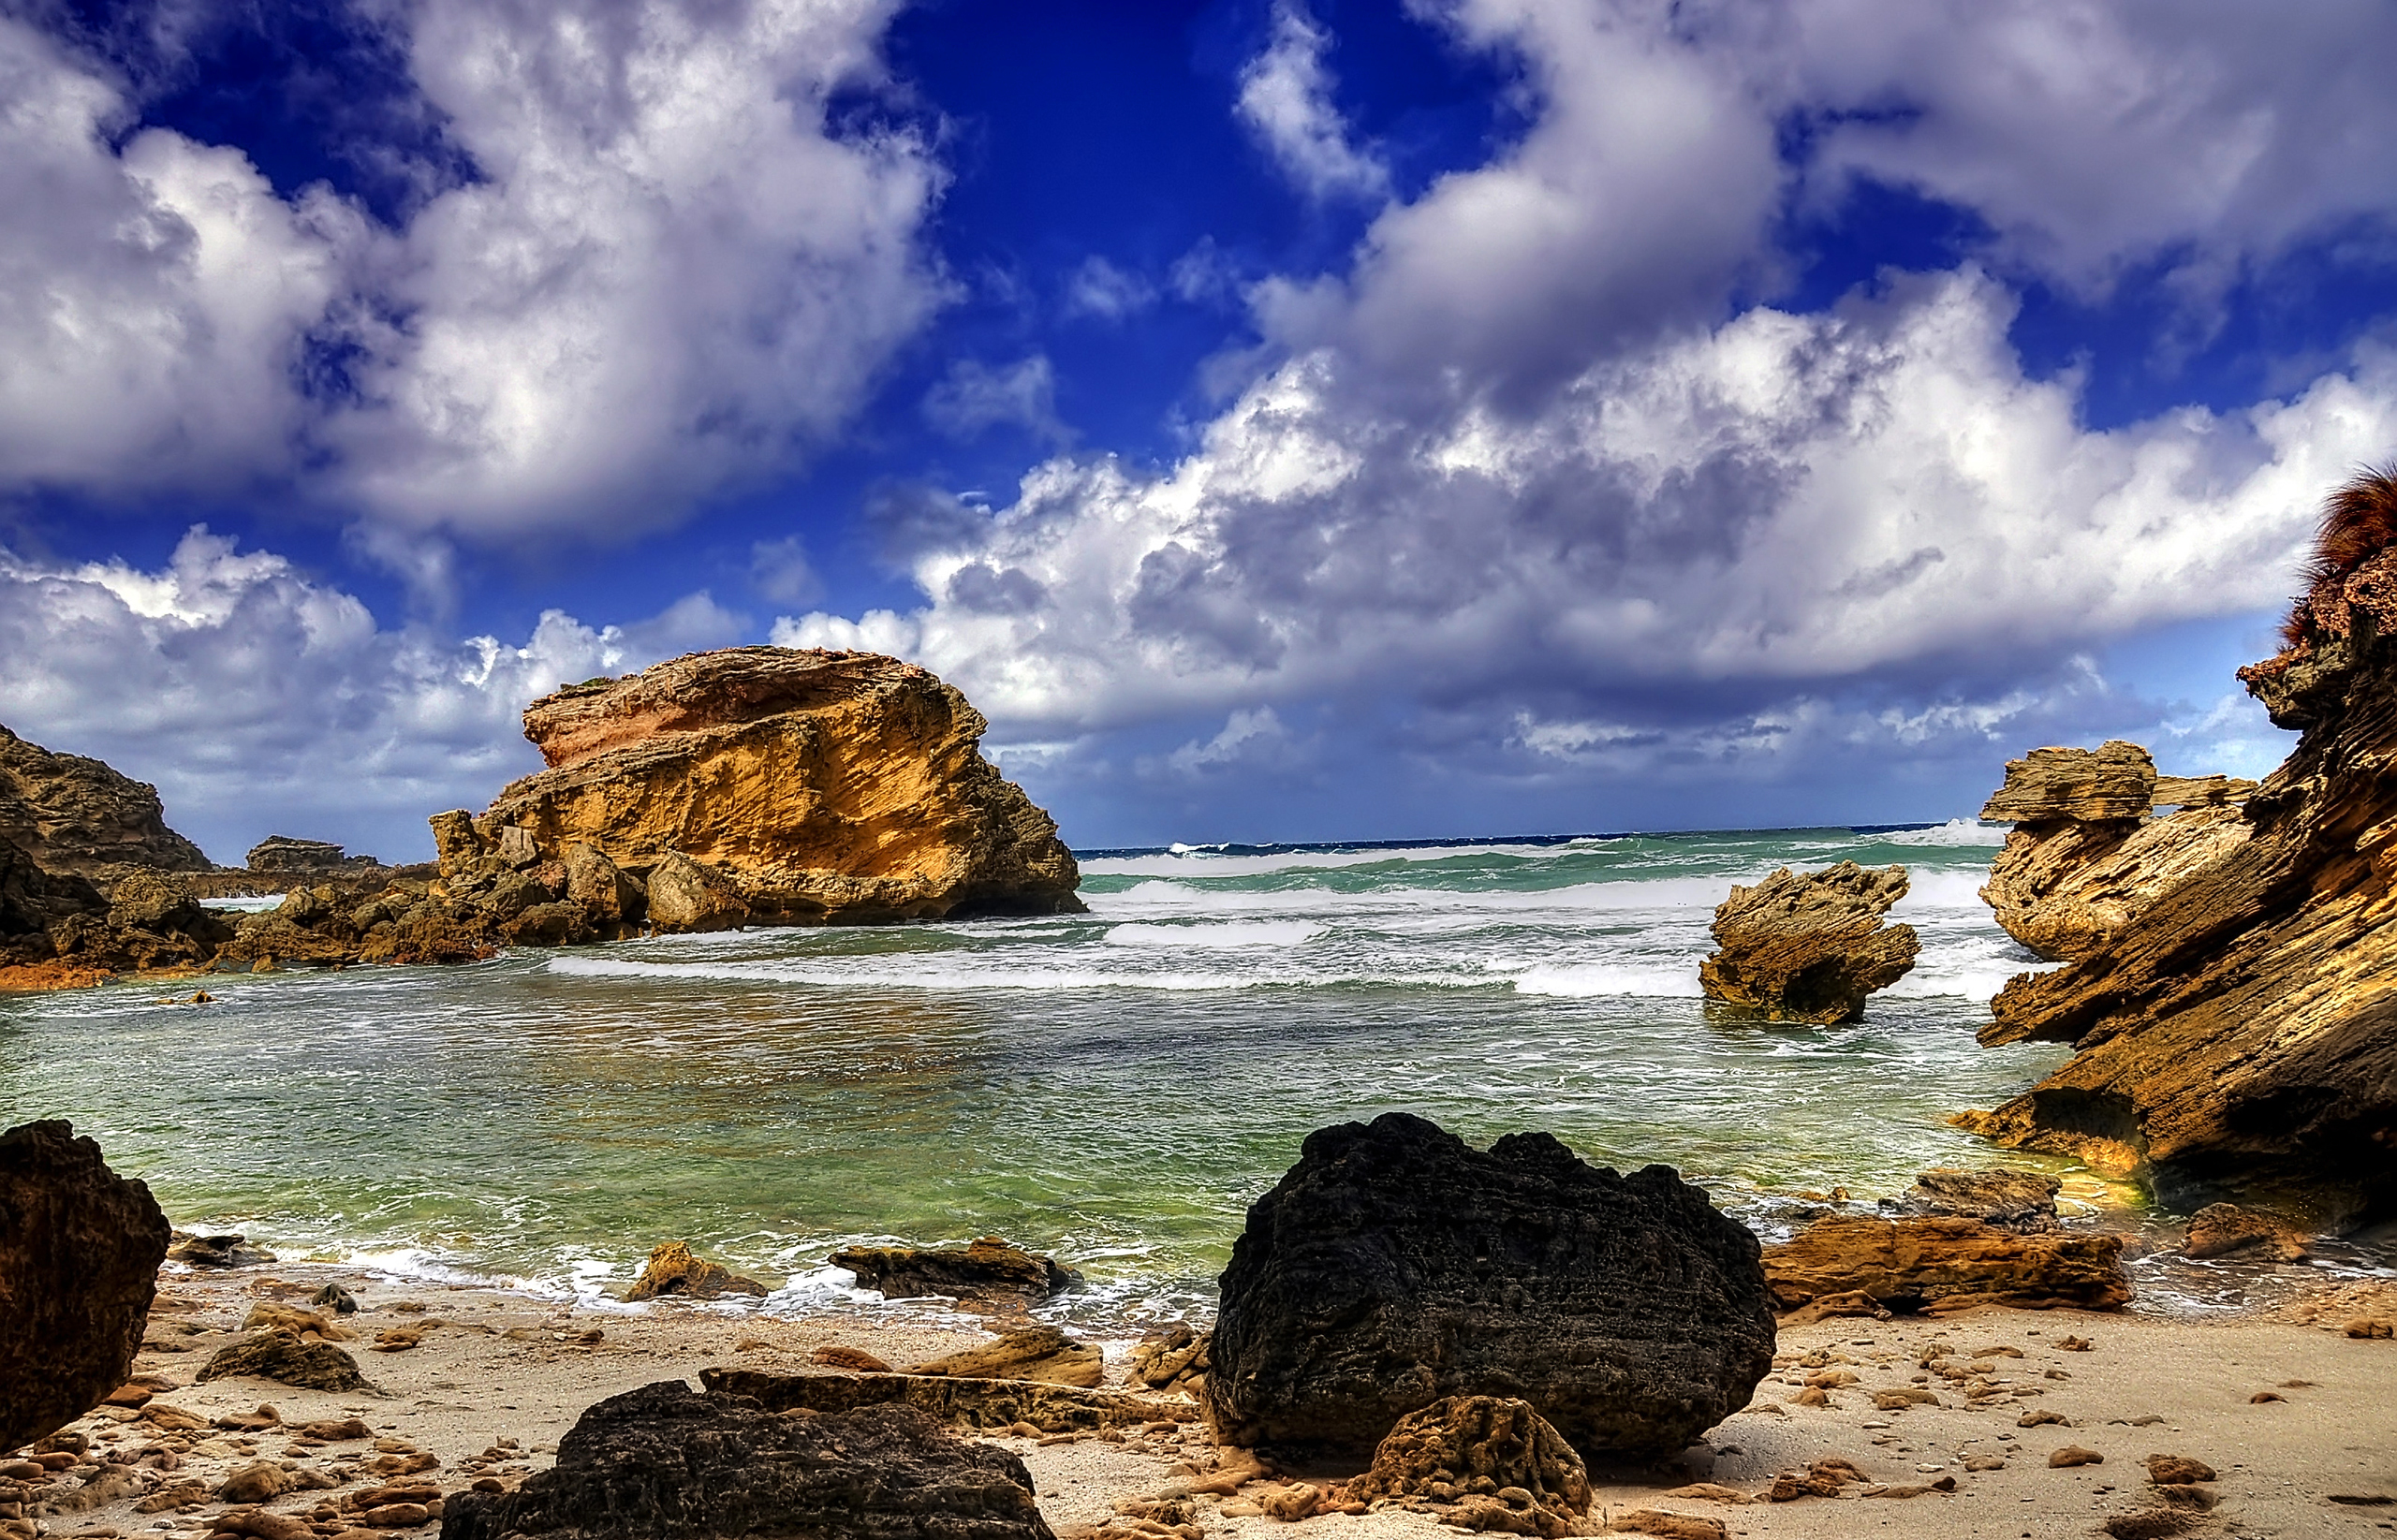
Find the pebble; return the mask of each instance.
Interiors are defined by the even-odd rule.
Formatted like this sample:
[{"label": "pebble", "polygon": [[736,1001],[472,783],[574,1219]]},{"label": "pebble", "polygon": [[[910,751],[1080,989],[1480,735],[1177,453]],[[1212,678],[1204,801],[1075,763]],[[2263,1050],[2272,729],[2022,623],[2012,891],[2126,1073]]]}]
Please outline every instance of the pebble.
[{"label": "pebble", "polygon": [[2048,1462],[2051,1468],[2071,1468],[2103,1463],[2104,1458],[2099,1452],[2075,1445],[2065,1445],[2051,1453]]}]

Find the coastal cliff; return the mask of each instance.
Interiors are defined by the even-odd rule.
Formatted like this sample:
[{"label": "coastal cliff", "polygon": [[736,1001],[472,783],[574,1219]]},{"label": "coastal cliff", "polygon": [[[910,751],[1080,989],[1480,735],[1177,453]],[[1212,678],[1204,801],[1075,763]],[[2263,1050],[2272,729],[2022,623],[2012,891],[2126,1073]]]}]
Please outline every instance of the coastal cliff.
[{"label": "coastal cliff", "polygon": [[129,779],[97,758],[51,752],[0,726],[0,839],[12,843],[46,873],[103,879],[134,869],[200,873],[212,871],[212,862],[195,843],[167,827],[155,786]]},{"label": "coastal cliff", "polygon": [[434,820],[446,887],[463,897],[507,884],[508,874],[584,866],[596,885],[622,885],[618,915],[640,909],[660,930],[708,930],[734,924],[871,923],[978,915],[1079,912],[1077,867],[1050,817],[978,753],[986,723],[959,692],[921,667],[871,653],[749,647],[685,656],[620,680],[591,681],[536,701],[525,712],[525,731],[550,767],[507,786],[481,817],[444,814]]},{"label": "coastal cliff", "polygon": [[[2385,1214],[2397,1200],[2397,476],[2361,477],[2331,499],[2309,592],[2290,615],[2283,652],[2239,673],[2277,724],[2304,733],[2290,757],[2237,807],[2203,802],[2167,818],[2074,836],[2092,857],[2068,874],[2088,899],[2086,923],[2054,925],[2042,939],[2066,967],[2013,978],[1996,999],[1982,1041],[2065,1040],[2081,1050],[2051,1077],[1994,1111],[1964,1114],[1959,1123],[2012,1146],[2081,1157],[2098,1167],[2140,1174],[2168,1200],[2226,1191],[2286,1204],[2327,1224]],[[1999,896],[2021,885],[2017,874],[1991,886]]]}]

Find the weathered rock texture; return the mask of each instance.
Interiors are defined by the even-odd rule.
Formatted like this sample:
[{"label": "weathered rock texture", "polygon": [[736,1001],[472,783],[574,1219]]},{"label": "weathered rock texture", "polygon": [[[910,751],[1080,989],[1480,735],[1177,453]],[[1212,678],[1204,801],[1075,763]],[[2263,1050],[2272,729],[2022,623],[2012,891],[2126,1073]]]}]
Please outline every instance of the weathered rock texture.
[{"label": "weathered rock texture", "polygon": [[2225,1191],[2296,1206],[2318,1221],[2397,1210],[2397,478],[2378,474],[2342,491],[2326,519],[2313,589],[2290,617],[2287,650],[2240,675],[2278,723],[2303,730],[2296,750],[2237,811],[2198,809],[2226,827],[2180,814],[2149,829],[2184,828],[2195,852],[2175,846],[2176,872],[2106,944],[2052,973],[2015,978],[1995,1000],[1984,1041],[2061,1040],[2081,1051],[2026,1094],[1962,1123],[2011,1145],[2077,1156],[2105,1169],[2140,1173],[2168,1202]]},{"label": "weathered rock texture", "polygon": [[1526,1400],[1581,1451],[1673,1452],[1745,1402],[1770,1366],[1775,1334],[1756,1239],[1667,1167],[1652,1166],[1628,1176],[1586,1166],[1549,1134],[1507,1135],[1485,1154],[1420,1118],[1394,1113],[1311,1134],[1294,1168],[1253,1206],[1224,1276],[1203,1399],[1224,1441],[1360,1454],[1376,1446],[1401,1417],[1450,1395],[1491,1395]]},{"label": "weathered rock texture", "polygon": [[772,1413],[798,1409],[831,1414],[870,1406],[907,1405],[943,1421],[982,1430],[1004,1430],[1021,1421],[1048,1433],[1103,1430],[1149,1423],[1194,1420],[1197,1415],[1189,1401],[1031,1381],[976,1379],[886,1372],[865,1372],[786,1375],[758,1371],[711,1367],[700,1371],[706,1388],[753,1398]]},{"label": "weathered rock texture", "polygon": [[1455,1505],[1478,1496],[1497,1503],[1494,1493],[1513,1489],[1524,1501],[1499,1505],[1519,1510],[1524,1527],[1508,1529],[1551,1537],[1585,1534],[1594,1493],[1584,1463],[1560,1433],[1523,1401],[1481,1396],[1447,1398],[1401,1419],[1376,1448],[1370,1470],[1349,1485],[1350,1496],[1362,1500],[1388,1499],[1449,1518]]},{"label": "weathered rock texture", "polygon": [[1104,1355],[1100,1348],[1069,1338],[1061,1327],[1044,1325],[1008,1333],[993,1342],[916,1364],[909,1372],[919,1375],[1034,1381],[1096,1388],[1104,1382]]},{"label": "weathered rock texture", "polygon": [[2037,1309],[2063,1306],[2092,1310],[2116,1309],[2131,1299],[2131,1286],[2120,1265],[2123,1241],[2113,1235],[2021,1234],[1965,1218],[1886,1219],[1862,1215],[1833,1215],[1819,1220],[1787,1243],[1764,1248],[1763,1264],[1777,1306],[1787,1312],[1825,1297],[1860,1293],[1892,1312],[1941,1313],[1990,1305]]},{"label": "weathered rock texture", "polygon": [[99,759],[50,752],[0,726],[0,838],[18,844],[46,871],[104,878],[133,867],[204,873],[213,865],[196,844],[166,827],[155,787],[128,779]]},{"label": "weathered rock texture", "polygon": [[81,1416],[124,1384],[131,1371],[169,1242],[169,1225],[143,1182],[119,1178],[106,1166],[95,1140],[76,1137],[69,1123],[49,1120],[14,1127],[0,1135],[0,1454],[38,1439]]},{"label": "weathered rock texture", "polygon": [[1920,1173],[1914,1187],[1897,1200],[1895,1207],[1911,1213],[1972,1218],[2001,1227],[2029,1233],[2050,1232],[2060,1227],[2057,1204],[2061,1180],[2043,1173],[2007,1169],[1968,1170],[1935,1168]]},{"label": "weathered rock texture", "polygon": [[1078,870],[1051,819],[978,754],[985,721],[958,692],[922,668],[876,654],[750,647],[686,656],[621,680],[595,680],[536,701],[525,712],[526,732],[551,768],[509,785],[479,819],[447,814],[434,821],[445,879],[456,893],[547,863],[560,863],[578,842],[644,883],[650,922],[663,929],[701,930],[729,925],[875,922],[967,915],[1077,912]]},{"label": "weathered rock texture", "polygon": [[1706,996],[1779,1019],[1828,1023],[1861,1019],[1866,997],[1910,972],[1919,950],[1916,933],[1909,925],[1884,925],[1884,915],[1908,889],[1905,868],[1869,869],[1846,860],[1818,873],[1800,873],[1784,868],[1755,887],[1735,887],[1717,911],[1711,930],[1719,950],[1701,963],[1701,981]]},{"label": "weathered rock texture", "polygon": [[993,1445],[958,1439],[912,1408],[887,1405],[836,1415],[777,1415],[743,1397],[693,1391],[680,1382],[664,1382],[610,1398],[589,1408],[560,1442],[555,1467],[531,1475],[515,1492],[454,1494],[445,1501],[441,1540],[738,1540],[745,1535],[791,1540],[1054,1540],[1036,1505],[1031,1477],[1019,1459]]},{"label": "weathered rock texture", "polygon": [[[2095,751],[2051,746],[2007,764],[2007,782],[1982,810],[1983,820],[2016,823],[1980,893],[2003,929],[2034,953],[2051,961],[2090,956],[2112,944],[2156,896],[2246,838],[2249,827],[2233,802],[2243,801],[2255,784],[2223,777],[2158,778],[2145,748],[2112,740]],[[2151,806],[2182,806],[2174,817],[2150,819]]]},{"label": "weathered rock texture", "polygon": [[831,1254],[827,1260],[856,1274],[860,1287],[875,1289],[890,1299],[936,1296],[960,1298],[1039,1300],[1080,1283],[1081,1275],[1049,1257],[1026,1252],[995,1236],[981,1238],[962,1248],[850,1247]]},{"label": "weathered rock texture", "polygon": [[642,1272],[624,1298],[630,1302],[668,1296],[707,1299],[732,1294],[761,1298],[770,1292],[761,1282],[733,1273],[722,1265],[698,1257],[684,1241],[667,1242],[654,1249]]},{"label": "weathered rock texture", "polygon": [[275,1328],[218,1349],[194,1378],[199,1382],[238,1376],[266,1379],[301,1388],[327,1391],[344,1391],[366,1387],[367,1382],[351,1355],[328,1342],[310,1340],[288,1328]]},{"label": "weathered rock texture", "polygon": [[347,867],[371,867],[380,864],[371,856],[347,857],[340,844],[273,834],[247,853],[247,868],[254,873],[324,872]]}]

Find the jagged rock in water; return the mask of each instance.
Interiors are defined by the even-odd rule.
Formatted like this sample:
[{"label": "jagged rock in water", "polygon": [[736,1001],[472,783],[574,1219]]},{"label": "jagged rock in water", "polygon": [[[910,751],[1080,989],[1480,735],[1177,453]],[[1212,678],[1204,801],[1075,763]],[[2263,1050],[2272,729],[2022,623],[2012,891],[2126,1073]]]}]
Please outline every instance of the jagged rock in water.
[{"label": "jagged rock in water", "polygon": [[1966,1170],[1936,1168],[1920,1173],[1914,1187],[1893,1205],[1909,1213],[1971,1218],[2004,1228],[2028,1233],[2049,1232],[2060,1227],[2056,1203],[2062,1186],[2060,1180],[2043,1173],[2006,1169]]},{"label": "jagged rock in water", "polygon": [[1401,1417],[1450,1395],[1495,1395],[1526,1400],[1581,1451],[1672,1452],[1745,1403],[1771,1364],[1775,1331],[1756,1239],[1669,1168],[1654,1165],[1627,1176],[1585,1165],[1549,1134],[1510,1134],[1484,1153],[1422,1119],[1393,1113],[1311,1134],[1295,1166],[1252,1208],[1223,1280],[1204,1399],[1225,1442],[1360,1455],[1376,1446]]},{"label": "jagged rock in water", "polygon": [[1507,1526],[1512,1533],[1555,1537],[1584,1533],[1594,1494],[1584,1463],[1560,1433],[1524,1401],[1485,1396],[1448,1397],[1401,1419],[1376,1448],[1370,1471],[1348,1485],[1351,1497],[1369,1502],[1378,1499],[1409,1500],[1407,1507],[1439,1504],[1443,1511],[1463,1500],[1513,1489],[1525,1500],[1510,1504],[1523,1527]]},{"label": "jagged rock in water", "polygon": [[126,1381],[155,1292],[155,1275],[168,1249],[170,1226],[144,1183],[117,1177],[105,1164],[96,1141],[76,1136],[66,1122],[47,1121],[19,1125],[0,1135],[0,1454],[19,1448],[82,1416]]},{"label": "jagged rock in water", "polygon": [[640,1276],[624,1297],[629,1303],[669,1295],[706,1300],[730,1294],[762,1298],[771,1291],[760,1282],[733,1273],[721,1265],[697,1257],[685,1242],[674,1241],[654,1247]]},{"label": "jagged rock in water", "polygon": [[1763,1264],[1778,1309],[1793,1311],[1818,1298],[1860,1293],[1894,1312],[1940,1313],[1989,1305],[2039,1309],[2063,1306],[2090,1310],[2115,1309],[2130,1300],[2132,1288],[2119,1263],[2124,1241],[2113,1235],[2021,1234],[1970,1219],[1932,1217],[1891,1220],[1863,1215],[1832,1215],[1818,1220],[1789,1241],[1763,1249]]},{"label": "jagged rock in water", "polygon": [[1701,985],[1707,997],[1759,1012],[1771,1019],[1831,1023],[1861,1019],[1866,997],[1911,971],[1919,949],[1916,933],[1909,925],[1883,925],[1883,916],[1908,889],[1908,877],[1903,865],[1873,870],[1846,860],[1816,873],[1799,873],[1784,868],[1755,887],[1735,887],[1717,911],[1711,930],[1719,950],[1701,963]]},{"label": "jagged rock in water", "polygon": [[[2016,823],[1979,892],[2002,928],[2031,951],[2051,961],[2090,956],[2110,945],[2158,894],[2246,837],[2248,827],[2235,805],[2255,785],[2224,777],[2158,778],[2145,748],[2112,740],[2096,751],[2051,747],[2007,764],[2007,781],[1981,811],[1985,821]],[[2182,807],[2175,816],[2150,820],[2150,805]]]},{"label": "jagged rock in water", "polygon": [[2184,1233],[2184,1254],[2202,1259],[2245,1252],[2285,1262],[2300,1261],[2309,1253],[2309,1238],[2303,1228],[2273,1215],[2248,1210],[2228,1203],[2216,1203],[2199,1210],[2191,1217]]},{"label": "jagged rock in water", "polygon": [[99,759],[51,752],[0,726],[0,838],[15,843],[47,873],[108,877],[132,867],[199,873],[212,870],[212,864],[196,844],[166,827],[155,787],[128,779]]},{"label": "jagged rock in water", "polygon": [[481,818],[448,813],[434,820],[445,881],[462,895],[581,843],[648,884],[649,920],[666,930],[751,923],[870,922],[975,915],[1079,912],[1077,868],[1050,818],[978,754],[985,721],[958,692],[920,667],[874,654],[751,646],[686,656],[621,680],[595,680],[536,701],[525,712],[526,732],[551,768],[508,785]]},{"label": "jagged rock in water", "polygon": [[1032,1479],[1019,1459],[991,1445],[960,1440],[911,1407],[877,1406],[833,1415],[778,1415],[746,1397],[692,1390],[681,1382],[663,1382],[610,1398],[589,1408],[560,1441],[555,1466],[527,1477],[516,1492],[453,1494],[445,1501],[441,1540],[1054,1540],[1036,1505]]},{"label": "jagged rock in water", "polygon": [[850,1247],[831,1254],[827,1260],[856,1274],[859,1287],[876,1289],[891,1299],[937,1296],[971,1299],[1019,1299],[1033,1303],[1081,1283],[1081,1274],[1047,1256],[1028,1253],[995,1236],[980,1238],[963,1248]]},{"label": "jagged rock in water", "polygon": [[2195,812],[2235,822],[2235,832],[2191,826],[2205,842],[2101,947],[2051,973],[2016,977],[1995,1000],[1983,1041],[2065,1040],[2081,1051],[2025,1094],[1959,1124],[2019,1147],[2074,1156],[2107,1170],[2140,1174],[2169,1203],[2229,1191],[2327,1223],[2397,1210],[2397,999],[2385,985],[2397,962],[2397,778],[2387,771],[2397,746],[2397,478],[2372,475],[2340,492],[2326,521],[2314,589],[2290,616],[2287,648],[2240,675],[2278,724],[2304,731],[2294,752],[2238,810],[2186,810],[2150,828],[2179,825]]},{"label": "jagged rock in water", "polygon": [[342,1391],[364,1388],[368,1384],[351,1355],[330,1342],[305,1341],[290,1328],[271,1329],[217,1350],[194,1378],[199,1382],[239,1376],[263,1378],[304,1389]]},{"label": "jagged rock in water", "polygon": [[1022,1422],[1048,1433],[1105,1430],[1157,1422],[1192,1421],[1198,1415],[1188,1400],[1023,1380],[994,1380],[871,1371],[810,1374],[787,1374],[713,1366],[700,1371],[705,1387],[755,1399],[771,1413],[801,1409],[828,1414],[882,1405],[908,1405],[942,1421],[982,1430],[1003,1430]]},{"label": "jagged rock in water", "polygon": [[372,856],[348,857],[340,844],[273,834],[247,852],[246,866],[253,872],[309,872],[336,870],[345,867],[371,867],[378,864]]},{"label": "jagged rock in water", "polygon": [[1100,1348],[1070,1339],[1061,1327],[1043,1325],[1002,1335],[997,1341],[913,1365],[910,1374],[1035,1381],[1096,1388],[1104,1380],[1104,1355]]}]

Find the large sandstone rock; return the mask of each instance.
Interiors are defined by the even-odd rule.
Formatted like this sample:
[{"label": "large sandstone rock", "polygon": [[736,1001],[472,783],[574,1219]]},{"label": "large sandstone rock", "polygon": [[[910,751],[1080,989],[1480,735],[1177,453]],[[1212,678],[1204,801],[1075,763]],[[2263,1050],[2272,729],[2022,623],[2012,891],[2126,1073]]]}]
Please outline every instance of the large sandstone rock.
[{"label": "large sandstone rock", "polygon": [[1965,1218],[1923,1217],[1892,1220],[1864,1215],[1831,1215],[1819,1220],[1788,1242],[1765,1248],[1762,1262],[1778,1309],[1793,1311],[1818,1298],[1860,1293],[1894,1312],[1941,1313],[1990,1305],[2037,1309],[2060,1306],[2106,1311],[2128,1303],[2133,1290],[2120,1265],[2123,1239],[2112,1235],[2022,1234]]},{"label": "large sandstone rock", "polygon": [[560,1442],[555,1464],[508,1493],[459,1493],[445,1499],[441,1540],[1054,1540],[1037,1507],[1031,1477],[1019,1459],[993,1445],[958,1439],[912,1408],[884,1405],[834,1415],[778,1415],[744,1397],[692,1390],[680,1382],[663,1382],[610,1398],[589,1408]]},{"label": "large sandstone rock", "polygon": [[1033,1303],[1081,1283],[1081,1275],[1048,1256],[1030,1254],[994,1236],[981,1238],[962,1248],[849,1247],[832,1254],[827,1260],[856,1274],[859,1287],[875,1289],[891,1299],[939,1297],[983,1300],[1015,1299]]},{"label": "large sandstone rock", "polygon": [[326,872],[346,867],[372,867],[378,864],[372,856],[347,857],[343,846],[336,843],[272,834],[249,851],[245,859],[249,870],[261,873]]},{"label": "large sandstone rock", "polygon": [[643,1270],[624,1298],[630,1303],[670,1295],[696,1299],[713,1299],[730,1294],[761,1298],[771,1291],[757,1280],[738,1275],[719,1264],[698,1257],[685,1242],[675,1241],[661,1244],[653,1250]]},{"label": "large sandstone rock", "polygon": [[2139,745],[2122,741],[2110,741],[2095,751],[2052,746],[2032,750],[2023,759],[2007,761],[2005,785],[1986,801],[1979,816],[1985,821],[2015,823],[2137,821],[2148,816],[2158,779],[2150,755]]},{"label": "large sandstone rock", "polygon": [[870,1406],[906,1405],[942,1421],[976,1429],[1000,1430],[1024,1422],[1047,1433],[1107,1430],[1150,1423],[1193,1421],[1198,1414],[1187,1400],[1024,1380],[982,1379],[875,1371],[808,1374],[779,1374],[762,1371],[713,1367],[701,1371],[701,1384],[708,1388],[755,1399],[770,1412],[802,1410],[831,1414]]},{"label": "large sandstone rock", "polygon": [[[1456,1509],[1476,1496],[1519,1511],[1524,1527],[1507,1526],[1509,1532],[1552,1537],[1585,1534],[1594,1493],[1584,1463],[1558,1431],[1523,1401],[1482,1396],[1447,1398],[1401,1419],[1376,1448],[1370,1471],[1349,1484],[1350,1496],[1366,1501],[1387,1499],[1448,1518],[1463,1518]],[[1500,1503],[1493,1494],[1510,1489],[1522,1497],[1516,1503]]]},{"label": "large sandstone rock", "polygon": [[2035,1088],[1993,1112],[1968,1115],[1961,1124],[2018,1147],[2074,1156],[2104,1169],[2138,1174],[2176,1207],[2224,1192],[2292,1207],[2321,1222],[2397,1207],[2397,480],[2370,477],[2342,493],[2326,526],[2316,586],[2290,618],[2288,648],[2241,676],[2279,723],[2304,730],[2297,748],[2237,811],[2186,810],[2150,828],[2184,827],[2194,849],[2176,848],[2174,874],[2098,947],[2053,973],[2015,978],[1996,999],[1984,1041],[2060,1040],[2081,1051]]},{"label": "large sandstone rock", "polygon": [[2007,1169],[1967,1170],[1936,1167],[1920,1173],[1915,1185],[1894,1206],[1916,1214],[1967,1217],[2005,1228],[2029,1233],[2052,1231],[2061,1227],[2056,1202],[2062,1186],[2060,1179],[2039,1172]]},{"label": "large sandstone rock", "polygon": [[197,845],[167,827],[155,787],[128,779],[99,759],[50,752],[0,726],[0,838],[20,845],[44,871],[98,877],[115,874],[131,866],[190,872],[208,872],[213,865]]},{"label": "large sandstone rock", "polygon": [[1701,962],[1701,983],[1706,996],[1779,1019],[1831,1023],[1861,1019],[1866,997],[1911,971],[1919,948],[1912,927],[1883,924],[1885,913],[1908,890],[1908,877],[1903,865],[1873,870],[1846,860],[1818,873],[1799,873],[1784,868],[1755,887],[1735,887],[1717,909],[1711,931],[1720,950]]},{"label": "large sandstone rock", "polygon": [[621,680],[596,680],[537,700],[525,712],[526,732],[551,768],[509,785],[481,818],[445,814],[434,821],[445,877],[455,891],[562,855],[579,842],[647,882],[650,922],[670,931],[740,923],[871,922],[970,915],[1079,912],[1077,868],[1050,818],[978,754],[984,721],[957,691],[920,667],[874,654],[751,647],[686,656]]},{"label": "large sandstone rock", "polygon": [[1587,1166],[1549,1134],[1510,1134],[1484,1153],[1420,1118],[1396,1113],[1311,1134],[1294,1168],[1253,1206],[1223,1279],[1204,1400],[1226,1442],[1360,1454],[1376,1446],[1401,1417],[1450,1395],[1491,1395],[1526,1400],[1581,1451],[1673,1452],[1745,1402],[1771,1365],[1775,1333],[1756,1239],[1669,1169],[1653,1166],[1627,1176]]},{"label": "large sandstone rock", "polygon": [[15,1449],[78,1419],[125,1382],[139,1346],[169,1238],[169,1225],[143,1182],[120,1179],[105,1165],[95,1140],[76,1137],[68,1122],[51,1121],[23,1124],[0,1135],[0,1454]]}]

